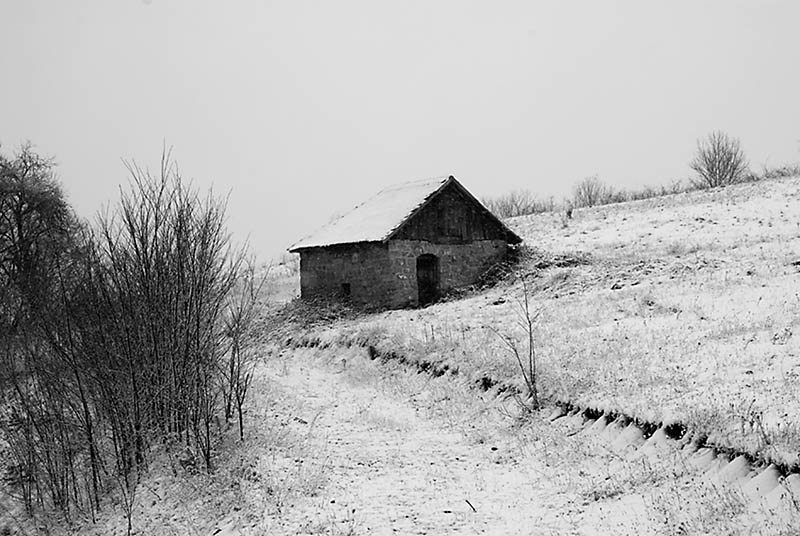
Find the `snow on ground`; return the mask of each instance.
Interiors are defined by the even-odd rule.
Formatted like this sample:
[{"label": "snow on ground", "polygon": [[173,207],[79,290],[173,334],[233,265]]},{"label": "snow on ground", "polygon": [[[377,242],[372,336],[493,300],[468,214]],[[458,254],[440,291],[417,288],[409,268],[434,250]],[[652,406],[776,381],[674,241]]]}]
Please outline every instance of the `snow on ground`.
[{"label": "snow on ground", "polygon": [[[272,376],[271,380],[294,392],[305,400],[302,419],[316,428],[316,433],[327,439],[325,449],[327,487],[318,497],[291,511],[279,523],[286,534],[303,533],[314,527],[327,527],[333,524],[361,534],[527,534],[535,532],[562,534],[582,525],[581,514],[574,511],[575,493],[557,486],[553,469],[544,467],[541,462],[508,428],[508,422],[498,413],[489,417],[496,427],[477,439],[453,426],[442,427],[442,420],[427,418],[425,406],[450,403],[420,389],[403,401],[373,385],[368,377],[354,383],[346,369],[337,374],[310,364],[301,364],[285,375]],[[627,510],[602,520],[617,533],[641,534],[642,527]],[[627,497],[632,504],[637,504],[636,497]],[[481,412],[491,411],[489,406],[483,406]],[[360,366],[351,359],[350,367]],[[628,531],[617,532],[628,524]]]},{"label": "snow on ground", "polygon": [[[535,262],[522,268],[530,288],[534,311],[542,311],[534,326],[542,389],[549,397],[658,422],[677,420],[692,425],[694,432],[708,434],[716,444],[753,453],[789,466],[800,463],[800,298],[797,288],[800,276],[800,178],[756,182],[714,191],[691,192],[642,201],[577,210],[570,221],[558,213],[517,218],[510,223],[531,247],[577,259],[588,257],[588,262],[535,269]],[[486,375],[505,381],[521,383],[514,363],[495,332],[513,334],[521,343],[525,339],[518,327],[520,285],[506,285],[420,310],[391,311],[335,325],[323,338],[332,340],[365,339],[381,350],[444,363],[476,378]]]},{"label": "snow on ground", "polygon": [[[213,476],[174,474],[156,468],[142,485],[134,520],[135,534],[283,535],[306,534],[584,534],[779,534],[794,520],[788,515],[775,517],[743,495],[737,482],[723,484],[708,475],[725,475],[720,459],[679,450],[681,446],[655,437],[647,441],[630,429],[571,417],[550,422],[543,414],[523,419],[517,402],[473,389],[455,376],[430,377],[396,364],[368,360],[364,349],[288,351],[260,366],[248,412],[248,443],[225,451],[228,458]],[[99,524],[87,526],[81,534],[124,534],[124,520],[119,511],[109,512]]]},{"label": "snow on ground", "polygon": [[[283,350],[260,365],[248,406],[245,444],[237,443],[235,430],[217,447],[219,465],[211,476],[176,462],[176,453],[162,453],[138,489],[133,533],[218,535],[277,534],[792,534],[800,522],[795,501],[800,493],[800,478],[783,479],[773,468],[740,468],[741,461],[724,459],[711,451],[642,438],[618,425],[566,417],[551,423],[539,415],[521,421],[515,402],[470,388],[470,380],[484,375],[518,382],[516,366],[491,330],[514,330],[519,287],[501,286],[490,291],[416,311],[393,311],[335,325],[325,336],[343,342],[360,336],[413,359],[447,362],[462,372],[437,378],[364,358],[365,349]],[[800,451],[800,327],[800,298],[796,290],[800,240],[800,179],[789,179],[579,211],[566,223],[559,214],[522,218],[513,224],[529,243],[553,252],[589,252],[590,263],[530,271],[536,307],[543,309],[536,328],[542,387],[549,394],[658,421],[682,420],[717,435],[714,439],[790,460]],[[96,524],[79,520],[67,532],[85,534],[125,534],[125,520],[111,499]]]}]

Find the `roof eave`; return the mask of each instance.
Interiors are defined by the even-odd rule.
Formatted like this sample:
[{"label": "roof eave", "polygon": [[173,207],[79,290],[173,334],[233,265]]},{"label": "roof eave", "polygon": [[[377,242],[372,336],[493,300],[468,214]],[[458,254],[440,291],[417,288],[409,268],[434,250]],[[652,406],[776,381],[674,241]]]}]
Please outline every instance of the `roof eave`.
[{"label": "roof eave", "polygon": [[[454,182],[458,183],[457,179],[452,175],[449,175],[447,179],[443,181],[441,185],[435,190],[429,194],[423,202],[413,210],[392,230],[387,235],[384,239],[385,242],[393,238],[414,216],[420,212],[445,188],[450,184]],[[464,189],[463,186],[460,188]]]},{"label": "roof eave", "polygon": [[292,246],[286,250],[291,253],[300,253],[305,250],[314,249],[320,249],[340,246],[344,246],[366,244],[384,244],[389,240],[388,239],[374,240],[365,240],[346,242],[339,242],[327,244],[317,244],[294,246]]},{"label": "roof eave", "polygon": [[518,235],[509,229],[507,229],[508,236],[511,238],[506,240],[513,245],[517,245],[523,242],[524,240]]},{"label": "roof eave", "polygon": [[452,175],[448,175],[447,179],[443,181],[436,190],[434,190],[427,195],[423,202],[406,215],[393,229],[389,230],[383,238],[376,240],[364,240],[352,242],[338,242],[329,244],[305,245],[294,245],[287,249],[292,253],[299,253],[305,250],[323,248],[343,245],[347,245],[367,243],[385,243],[394,238],[412,218],[420,212],[447,187],[454,182],[456,187],[486,213],[487,216],[495,221],[501,228],[506,236],[506,241],[511,244],[518,244],[523,242],[523,239],[515,233],[501,220],[487,208],[473,195]]}]

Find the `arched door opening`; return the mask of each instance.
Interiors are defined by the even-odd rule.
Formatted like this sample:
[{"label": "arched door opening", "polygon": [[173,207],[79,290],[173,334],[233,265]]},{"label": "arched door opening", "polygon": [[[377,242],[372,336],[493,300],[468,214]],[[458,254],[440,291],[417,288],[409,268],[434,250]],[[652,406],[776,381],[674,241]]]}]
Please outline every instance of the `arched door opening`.
[{"label": "arched door opening", "polygon": [[438,298],[439,286],[439,258],[432,254],[423,254],[418,257],[416,263],[418,291],[418,302],[419,306],[424,306],[434,302]]}]

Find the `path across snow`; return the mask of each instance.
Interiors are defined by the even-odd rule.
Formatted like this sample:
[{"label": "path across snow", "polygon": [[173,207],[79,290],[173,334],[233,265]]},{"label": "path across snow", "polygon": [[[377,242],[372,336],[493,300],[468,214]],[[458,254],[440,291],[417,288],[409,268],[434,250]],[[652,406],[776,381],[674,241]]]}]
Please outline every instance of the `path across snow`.
[{"label": "path across snow", "polygon": [[[590,422],[575,414],[552,422],[540,415],[520,420],[516,403],[464,385],[462,376],[417,374],[402,364],[368,359],[363,348],[275,350],[257,368],[247,409],[244,444],[232,433],[219,447],[218,464],[214,473],[179,469],[169,455],[161,454],[138,488],[134,518],[134,534],[218,536],[483,534],[512,535],[598,535],[719,534],[743,536],[795,534],[800,520],[795,500],[777,496],[790,488],[800,491],[800,479],[783,481],[766,469],[753,478],[737,459],[728,461],[702,449],[696,452],[658,432],[646,439],[633,428],[601,418]],[[104,507],[97,522],[84,524],[78,534],[125,534],[126,522],[120,508]]]},{"label": "path across snow", "polygon": [[[456,411],[472,411],[456,399],[432,401],[431,380],[412,374],[428,384],[415,389],[412,382],[397,383],[397,378],[368,378],[370,370],[353,372],[342,362],[330,368],[298,355],[280,372],[269,373],[269,379],[297,397],[302,413],[292,417],[293,426],[304,427],[317,439],[326,481],[318,497],[299,501],[282,512],[277,524],[288,533],[367,534],[643,534],[642,520],[631,514],[642,509],[638,496],[615,498],[615,508],[592,508],[566,485],[556,466],[547,467],[517,435],[508,431],[510,419],[482,404],[472,426],[466,415],[456,416],[460,426],[449,426],[446,419],[432,415],[433,403],[459,405]],[[489,433],[479,428],[493,425],[497,428]]]}]

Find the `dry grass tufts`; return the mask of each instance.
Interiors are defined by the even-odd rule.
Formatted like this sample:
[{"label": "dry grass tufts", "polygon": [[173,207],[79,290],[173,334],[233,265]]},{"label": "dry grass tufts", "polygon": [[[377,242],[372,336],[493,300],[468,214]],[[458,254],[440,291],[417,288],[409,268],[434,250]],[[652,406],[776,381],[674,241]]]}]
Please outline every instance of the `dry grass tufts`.
[{"label": "dry grass tufts", "polygon": [[[521,217],[511,224],[538,246],[518,265],[533,289],[533,301],[543,309],[535,327],[543,400],[569,400],[582,407],[606,409],[652,422],[681,422],[704,432],[722,447],[764,456],[791,468],[799,461],[800,393],[795,387],[800,374],[800,338],[791,334],[800,332],[800,296],[794,290],[798,259],[786,253],[800,247],[795,224],[800,217],[800,179],[780,179],[581,211],[566,230],[560,228],[556,214]],[[507,331],[515,323],[514,302],[522,293],[521,285],[506,283],[477,295],[419,310],[387,312],[346,320],[314,333],[326,340],[353,341],[374,346],[381,354],[395,354],[413,362],[456,370],[476,386],[485,378],[524,390],[524,382],[492,330]],[[591,257],[578,253],[553,255],[544,251],[572,252],[591,251]],[[524,343],[524,333],[515,333],[518,343]]]}]

